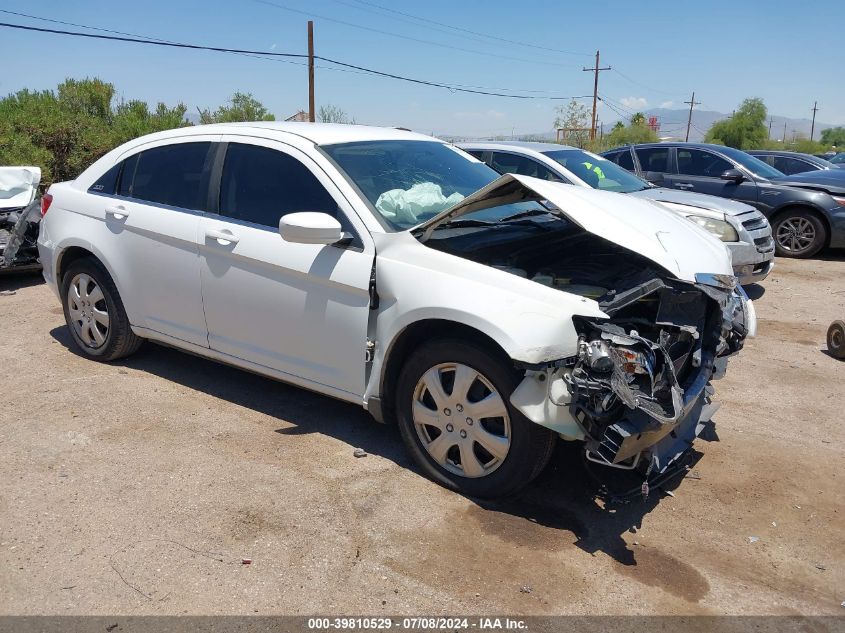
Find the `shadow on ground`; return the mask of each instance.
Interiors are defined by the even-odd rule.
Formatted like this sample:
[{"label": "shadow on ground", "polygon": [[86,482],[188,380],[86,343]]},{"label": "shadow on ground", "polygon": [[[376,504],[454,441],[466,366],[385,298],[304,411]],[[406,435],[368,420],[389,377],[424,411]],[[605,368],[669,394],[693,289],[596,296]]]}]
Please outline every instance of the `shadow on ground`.
[{"label": "shadow on ground", "polygon": [[[291,427],[277,428],[267,441],[285,441],[279,436],[316,433],[334,437],[350,445],[350,456],[354,447],[359,447],[371,454],[385,458],[404,468],[420,472],[408,457],[395,426],[378,424],[360,407],[165,347],[148,343],[130,358],[116,362],[121,366],[150,373],[212,396],[290,423]],[[589,553],[603,552],[623,565],[636,565],[635,553],[627,547],[622,535],[640,529],[644,517],[655,508],[665,493],[660,489],[652,488],[647,500],[638,495],[627,503],[605,503],[595,496],[600,488],[593,473],[602,467],[584,465],[582,444],[559,442],[547,468],[518,498],[496,502],[470,499],[479,512],[488,516],[487,525],[497,525],[495,513],[503,513],[549,529],[570,531],[574,536],[576,546]],[[639,474],[619,473],[611,481],[615,493],[632,488],[638,490],[643,478]],[[56,327],[49,333],[60,343],[76,354],[66,327]],[[664,490],[674,488],[680,482],[676,479],[661,486]],[[519,538],[520,531],[516,530],[514,538]]]},{"label": "shadow on ground", "polygon": [[14,291],[33,286],[43,284],[44,280],[40,271],[34,271],[20,272],[13,270],[5,270],[0,273],[0,291]]}]

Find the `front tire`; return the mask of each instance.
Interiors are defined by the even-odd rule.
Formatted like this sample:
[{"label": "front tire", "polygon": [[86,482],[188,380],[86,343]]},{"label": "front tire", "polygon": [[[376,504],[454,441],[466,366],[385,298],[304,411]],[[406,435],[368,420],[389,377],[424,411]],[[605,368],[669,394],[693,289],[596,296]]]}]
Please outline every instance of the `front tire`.
[{"label": "front tire", "polygon": [[776,254],[783,257],[802,258],[809,258],[816,254],[825,246],[827,239],[827,229],[823,221],[814,213],[806,210],[796,209],[788,209],[777,216],[773,227],[773,236],[775,240]]},{"label": "front tire", "polygon": [[401,435],[411,455],[427,476],[446,487],[474,497],[491,498],[512,495],[536,477],[547,464],[557,437],[549,430],[531,422],[512,407],[509,400],[520,379],[519,373],[477,343],[454,340],[441,340],[426,344],[413,353],[402,369],[397,385],[396,400],[397,419]]},{"label": "front tire", "polygon": [[106,362],[129,356],[139,348],[143,340],[132,332],[127,316],[115,284],[104,266],[94,258],[83,258],[71,263],[62,278],[61,293],[64,315],[75,347],[85,357],[99,361]]}]

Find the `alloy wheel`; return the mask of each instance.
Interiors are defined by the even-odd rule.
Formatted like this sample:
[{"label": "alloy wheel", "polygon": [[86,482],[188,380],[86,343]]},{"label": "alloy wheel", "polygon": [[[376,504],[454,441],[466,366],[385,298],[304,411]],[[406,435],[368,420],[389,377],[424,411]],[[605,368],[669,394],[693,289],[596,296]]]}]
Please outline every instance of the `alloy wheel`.
[{"label": "alloy wheel", "polygon": [[442,363],[430,368],[420,378],[414,390],[412,409],[413,422],[418,436],[424,448],[436,463],[446,470],[463,477],[474,478],[487,476],[501,466],[508,454],[511,444],[511,425],[506,405],[500,393],[486,377],[471,367],[458,363]]},{"label": "alloy wheel", "polygon": [[68,311],[73,328],[79,339],[90,348],[98,348],[104,345],[108,336],[110,319],[104,294],[94,279],[87,274],[81,272],[73,278],[69,286],[67,299],[68,305]]},{"label": "alloy wheel", "polygon": [[813,245],[816,239],[816,228],[809,220],[803,217],[798,216],[788,218],[778,224],[776,236],[777,242],[784,250],[794,254],[800,254],[810,249]]}]

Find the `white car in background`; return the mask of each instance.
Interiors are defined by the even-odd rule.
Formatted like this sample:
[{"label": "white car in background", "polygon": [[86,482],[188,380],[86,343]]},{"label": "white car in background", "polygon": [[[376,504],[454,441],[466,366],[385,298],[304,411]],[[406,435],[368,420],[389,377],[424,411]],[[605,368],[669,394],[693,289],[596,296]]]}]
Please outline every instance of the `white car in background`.
[{"label": "white car in background", "polygon": [[45,279],[61,301],[74,344],[85,357],[106,362],[129,355],[147,338],[364,406],[376,419],[397,422],[410,453],[429,477],[462,493],[489,498],[513,493],[542,471],[557,438],[585,442],[587,457],[606,466],[640,469],[647,480],[676,467],[711,411],[709,383],[755,329],[753,307],[735,283],[727,250],[704,230],[651,202],[517,175],[501,176],[467,154],[435,139],[396,129],[310,123],[250,123],[187,127],[142,137],[111,151],[73,181],[52,185],[45,197],[39,244]]},{"label": "white car in background", "polygon": [[575,147],[551,143],[475,141],[457,144],[463,149],[486,163],[500,173],[516,173],[601,190],[627,194],[659,202],[706,229],[723,241],[731,252],[734,273],[743,285],[763,281],[774,267],[775,247],[770,225],[762,213],[748,204],[716,196],[656,187],[603,157]]}]

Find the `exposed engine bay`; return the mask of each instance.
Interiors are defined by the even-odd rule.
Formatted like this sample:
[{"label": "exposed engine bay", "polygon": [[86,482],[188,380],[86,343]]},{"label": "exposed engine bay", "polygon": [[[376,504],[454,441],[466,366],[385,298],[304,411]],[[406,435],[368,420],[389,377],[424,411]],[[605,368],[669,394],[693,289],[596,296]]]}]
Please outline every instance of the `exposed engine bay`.
[{"label": "exposed engine bay", "polygon": [[[531,420],[558,432],[564,439],[586,441],[586,459],[605,466],[642,471],[647,479],[665,472],[691,445],[717,408],[709,402],[713,391],[710,381],[723,375],[728,357],[740,350],[757,321],[750,303],[731,276],[699,275],[694,283],[678,280],[648,259],[571,225],[565,229],[537,237],[507,242],[493,237],[481,248],[462,249],[471,242],[458,235],[428,244],[559,290],[595,300],[608,319],[572,317],[578,336],[576,355],[539,366],[524,367],[527,375],[511,396],[511,403]],[[473,246],[483,242],[476,234]]]}]

